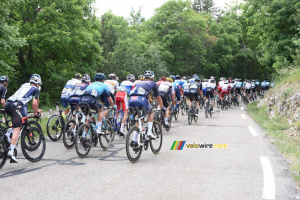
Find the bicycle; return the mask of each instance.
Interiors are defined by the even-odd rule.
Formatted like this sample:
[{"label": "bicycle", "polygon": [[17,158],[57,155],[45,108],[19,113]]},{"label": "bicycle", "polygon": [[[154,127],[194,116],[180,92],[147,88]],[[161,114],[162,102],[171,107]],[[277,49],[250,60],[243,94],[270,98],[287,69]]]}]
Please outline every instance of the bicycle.
[{"label": "bicycle", "polygon": [[46,128],[47,130],[47,134],[50,140],[55,141],[59,140],[63,134],[64,128],[65,130],[65,125],[67,121],[71,120],[72,116],[72,114],[70,111],[69,113],[66,117],[66,121],[62,116],[62,114],[65,109],[59,109],[59,102],[55,103],[56,106],[58,111],[59,111],[59,115],[55,114],[50,117],[47,123],[47,127]]},{"label": "bicycle", "polygon": [[165,128],[168,133],[171,127],[172,117],[171,113],[169,116],[168,119],[168,126],[165,125],[165,113],[166,115],[165,111],[158,109],[154,109],[154,119],[153,117],[154,121],[155,121],[159,122],[163,128]]},{"label": "bicycle", "polygon": [[126,142],[126,153],[128,158],[130,162],[134,163],[138,161],[142,153],[144,147],[145,152],[149,147],[149,142],[151,150],[154,154],[158,154],[162,146],[163,137],[162,132],[161,125],[159,122],[155,121],[153,122],[152,133],[157,137],[154,139],[149,139],[147,136],[147,128],[145,129],[142,128],[142,121],[145,117],[145,115],[140,109],[136,107],[137,108],[131,108],[134,116],[135,122],[138,122],[138,127],[132,127],[128,134],[127,133]]},{"label": "bicycle", "polygon": [[208,118],[208,115],[212,116],[211,105],[211,98],[208,99],[207,98],[204,104],[205,114],[206,118]]},{"label": "bicycle", "polygon": [[184,114],[187,110],[186,96],[183,96],[181,101],[180,104],[181,112],[183,116]]},{"label": "bicycle", "polygon": [[194,100],[191,105],[191,107],[188,113],[188,122],[190,126],[193,120],[196,122],[194,123],[196,123],[198,119],[198,116],[194,115],[196,114],[196,107],[195,103],[196,104],[195,100]]},{"label": "bicycle", "polygon": [[63,141],[64,145],[67,149],[71,149],[75,144],[75,138],[79,127],[84,123],[85,123],[86,119],[85,114],[84,116],[82,112],[76,112],[75,116],[75,120],[73,119],[69,120],[65,127],[64,131],[63,132]]},{"label": "bicycle", "polygon": [[170,106],[169,111],[170,109],[170,115],[173,115],[176,121],[178,119],[179,115],[179,107],[180,106],[176,107],[176,102],[173,102]]},{"label": "bicycle", "polygon": [[[99,139],[99,142],[100,146],[103,150],[107,150],[110,146],[112,142],[113,138],[113,129],[110,120],[106,119],[103,118],[101,130],[105,133],[103,134],[97,134],[96,131],[98,127],[97,127],[95,118],[99,115],[94,113],[90,115],[92,116],[87,117],[86,122],[81,125],[78,129],[78,131],[75,138],[75,145],[76,151],[79,157],[83,158],[87,156],[92,146],[96,147]],[[89,114],[90,112],[90,108],[88,104],[80,102],[79,106],[85,116]]]},{"label": "bicycle", "polygon": [[[21,130],[19,135],[18,140],[21,138],[21,149],[23,154],[28,161],[32,162],[36,162],[40,161],[43,157],[45,153],[46,147],[46,141],[44,136],[40,130],[39,128],[29,126],[28,119],[35,118],[37,117],[35,116],[33,117],[23,117],[22,119],[22,123]],[[0,169],[4,166],[8,157],[7,158],[8,149],[10,145],[10,142],[6,135],[6,131],[10,128],[9,123],[12,120],[7,120],[7,118],[4,110],[2,109],[1,108],[0,113],[4,115],[5,121],[0,123]],[[14,155],[17,156],[17,151],[18,141],[16,145],[16,146],[14,150]],[[6,126],[2,126],[3,123]],[[41,149],[38,148],[41,147]],[[33,155],[30,154],[33,153]]]}]

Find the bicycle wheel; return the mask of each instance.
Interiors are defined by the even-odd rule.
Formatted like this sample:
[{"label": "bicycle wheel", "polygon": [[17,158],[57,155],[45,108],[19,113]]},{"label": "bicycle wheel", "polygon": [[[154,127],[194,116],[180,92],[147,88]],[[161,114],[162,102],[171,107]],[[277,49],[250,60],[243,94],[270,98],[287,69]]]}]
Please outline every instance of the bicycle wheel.
[{"label": "bicycle wheel", "polygon": [[41,130],[41,132],[43,132],[41,127],[39,123],[36,121],[28,121],[29,126],[31,127],[35,127]]},{"label": "bicycle wheel", "polygon": [[158,122],[154,121],[153,123],[152,132],[156,137],[156,139],[151,139],[150,141],[150,145],[151,149],[154,154],[158,154],[161,148],[163,139],[161,124]]},{"label": "bicycle wheel", "polygon": [[4,136],[0,136],[1,137],[0,144],[0,169],[3,169],[1,168],[5,165],[7,158],[7,154],[8,150],[6,146],[6,143],[4,139]]},{"label": "bicycle wheel", "polygon": [[72,148],[74,146],[75,142],[76,133],[78,126],[77,128],[76,122],[75,120],[71,120],[66,124],[65,129],[63,135],[63,140],[64,146],[68,149]]},{"label": "bicycle wheel", "polygon": [[192,117],[190,113],[188,115],[188,122],[190,126],[192,122]]},{"label": "bicycle wheel", "polygon": [[44,136],[40,130],[41,129],[39,129],[35,127],[30,127],[28,128],[23,130],[21,134],[21,145],[22,153],[24,154],[25,158],[31,162],[35,162],[40,161],[43,157],[45,153],[46,147],[46,141]]},{"label": "bicycle wheel", "polygon": [[175,120],[177,120],[179,116],[179,105],[176,109],[175,107]]},{"label": "bicycle wheel", "polygon": [[102,130],[104,133],[103,135],[99,135],[99,142],[102,149],[104,150],[108,149],[112,142],[114,138],[114,133],[113,128],[111,122],[107,119],[106,118],[105,123],[102,124]]},{"label": "bicycle wheel", "polygon": [[[138,161],[142,153],[143,147],[138,144],[138,141],[140,141],[141,134],[139,134],[139,130],[137,127],[133,127],[129,132],[127,135],[126,140],[126,153],[128,158],[130,162],[134,163]],[[133,138],[136,137],[136,139]]]},{"label": "bicycle wheel", "polygon": [[61,119],[59,115],[54,115],[50,117],[47,124],[47,134],[50,140],[55,141],[59,140],[61,138],[63,129],[63,125]]},{"label": "bicycle wheel", "polygon": [[166,130],[168,133],[171,127],[172,119],[172,115],[170,114],[168,118],[168,128],[166,128]]},{"label": "bicycle wheel", "polygon": [[75,139],[75,148],[77,153],[80,158],[83,158],[87,156],[90,151],[92,144],[92,128],[91,126],[86,124],[82,124],[78,129]]},{"label": "bicycle wheel", "polygon": [[205,110],[205,115],[207,119],[208,117],[208,107],[206,105]]},{"label": "bicycle wheel", "polygon": [[186,104],[182,104],[181,108],[181,112],[183,116],[186,110],[185,105]]}]

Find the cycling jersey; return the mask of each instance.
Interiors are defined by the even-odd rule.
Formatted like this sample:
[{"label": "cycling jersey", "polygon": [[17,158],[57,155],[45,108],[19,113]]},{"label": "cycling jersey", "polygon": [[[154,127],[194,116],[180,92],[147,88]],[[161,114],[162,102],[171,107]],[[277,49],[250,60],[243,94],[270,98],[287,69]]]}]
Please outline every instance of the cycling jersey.
[{"label": "cycling jersey", "polygon": [[148,95],[151,95],[152,91],[154,97],[158,97],[159,96],[158,87],[156,83],[152,81],[143,81],[139,83],[138,83],[131,92],[129,96],[130,96],[129,101],[129,106],[132,107],[137,107],[142,110],[146,113],[148,114],[152,111],[152,107],[148,100]]},{"label": "cycling jersey", "polygon": [[113,94],[116,92],[114,91],[118,91],[117,90],[119,86],[119,85],[118,81],[114,80],[107,80],[103,83],[106,84],[108,88],[110,93]]},{"label": "cycling jersey", "polygon": [[15,102],[18,101],[22,103],[24,107],[34,96],[36,100],[37,98],[38,100],[40,92],[39,88],[36,87],[29,84],[30,83],[26,83],[22,85],[19,90],[16,91],[15,94],[8,98],[7,101]]},{"label": "cycling jersey", "polygon": [[148,97],[148,96],[152,91],[154,97],[158,97],[159,93],[158,92],[158,88],[156,83],[152,81],[143,81],[139,83],[138,83],[130,93],[129,97],[130,96],[141,96]]},{"label": "cycling jersey", "polygon": [[250,90],[252,87],[251,83],[246,83],[245,88],[247,89],[245,90]]},{"label": "cycling jersey", "polygon": [[236,82],[234,86],[235,87],[240,89],[243,85],[243,83],[241,82]]},{"label": "cycling jersey", "polygon": [[128,99],[127,97],[131,91],[134,83],[131,82],[126,80],[121,83],[117,91],[116,96],[116,101],[117,109],[120,110],[122,105],[123,112],[124,111],[128,111]]},{"label": "cycling jersey", "polygon": [[116,92],[121,91],[125,92],[129,95],[133,87],[134,83],[133,83],[130,81],[126,81],[128,80],[124,81],[120,84],[120,85],[117,90],[118,91]]},{"label": "cycling jersey", "polygon": [[200,83],[195,83],[197,82],[190,84],[189,91],[189,97],[192,102],[194,100],[199,101],[199,92],[197,91],[202,90],[202,84]]},{"label": "cycling jersey", "polygon": [[5,99],[6,93],[7,93],[7,89],[1,82],[0,85],[0,99]]},{"label": "cycling jersey", "polygon": [[225,82],[222,86],[222,92],[221,97],[224,97],[225,94],[228,95],[228,91],[231,89],[229,84],[225,84]]},{"label": "cycling jersey", "polygon": [[218,92],[222,93],[220,92],[222,92],[222,88],[224,83],[224,81],[219,81],[218,86]]},{"label": "cycling jersey", "polygon": [[82,82],[80,81],[82,80],[79,80],[74,78],[70,80],[66,83],[66,84],[63,90],[62,89],[61,98],[69,98],[71,93],[72,93],[73,90],[75,85]]},{"label": "cycling jersey", "polygon": [[189,92],[189,88],[190,84],[187,82],[186,81],[183,85],[184,94],[188,94]]},{"label": "cycling jersey", "polygon": [[160,80],[156,83],[159,87],[161,83],[166,82],[162,80]]},{"label": "cycling jersey", "polygon": [[109,90],[107,86],[107,85],[102,82],[94,82],[92,83],[86,88],[84,94],[83,92],[82,96],[92,96],[96,98],[100,97],[101,96],[109,97],[110,95]]},{"label": "cycling jersey", "polygon": [[175,94],[174,85],[172,83],[168,82],[165,82],[161,83],[158,89],[159,95],[161,96],[163,103],[164,107],[168,107],[171,101],[171,95]]},{"label": "cycling jersey", "polygon": [[182,87],[183,89],[183,86],[184,82],[180,80],[176,79],[178,80],[175,80],[173,83],[175,92],[176,91],[179,91]]},{"label": "cycling jersey", "polygon": [[85,89],[90,85],[87,83],[79,83],[75,85],[73,90],[70,95],[70,97],[69,104],[70,102],[72,113],[75,109],[75,106],[73,105],[77,105],[80,101],[81,98],[80,97],[85,91]]}]

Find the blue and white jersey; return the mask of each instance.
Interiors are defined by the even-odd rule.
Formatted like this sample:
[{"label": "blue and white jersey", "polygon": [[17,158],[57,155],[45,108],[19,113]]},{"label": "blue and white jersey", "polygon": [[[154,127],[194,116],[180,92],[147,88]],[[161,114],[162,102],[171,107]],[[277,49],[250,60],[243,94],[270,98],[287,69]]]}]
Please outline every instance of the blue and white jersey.
[{"label": "blue and white jersey", "polygon": [[202,82],[202,91],[205,92],[207,87],[208,87],[209,82]]},{"label": "blue and white jersey", "polygon": [[266,85],[266,81],[263,81],[261,84],[262,87],[265,87]]},{"label": "blue and white jersey", "polygon": [[85,89],[90,85],[87,83],[79,83],[75,85],[73,90],[70,95],[70,98],[74,97],[78,97],[82,95],[85,91]]},{"label": "blue and white jersey", "polygon": [[123,91],[127,93],[129,96],[129,94],[131,91],[133,87],[134,83],[130,81],[126,80],[122,82],[118,88],[117,92],[118,91]]},{"label": "blue and white jersey", "polygon": [[36,86],[31,86],[30,83],[24,83],[15,93],[15,94],[8,98],[8,101],[13,101],[11,102],[19,101],[23,103],[23,105],[26,105],[34,96],[36,100],[37,99],[39,98],[40,88],[34,87]]},{"label": "blue and white jersey", "polygon": [[148,96],[153,90],[153,95],[154,97],[158,97],[159,95],[158,88],[157,84],[153,81],[142,81],[138,83],[130,93],[130,96],[141,96],[148,97]]},{"label": "blue and white jersey", "polygon": [[252,88],[253,89],[255,89],[256,85],[255,82],[251,82]]},{"label": "blue and white jersey", "polygon": [[181,80],[177,80],[179,79],[175,80],[173,84],[174,86],[175,91],[179,91],[182,87],[183,89],[183,85],[185,83]]},{"label": "blue and white jersey", "polygon": [[193,78],[189,80],[190,85],[191,84],[195,83],[195,79]]},{"label": "blue and white jersey", "polygon": [[235,82],[235,87],[237,88],[241,88],[243,86],[243,82]]},{"label": "blue and white jersey", "polygon": [[82,82],[80,81],[82,80],[79,80],[74,78],[70,80],[66,83],[66,84],[63,90],[62,89],[61,98],[69,98],[71,93],[72,93],[73,90],[75,85]]},{"label": "blue and white jersey", "polygon": [[85,90],[85,91],[82,96],[92,96],[96,98],[100,97],[100,95],[103,95],[105,97],[109,97],[110,95],[109,89],[108,89],[107,85],[101,82],[94,82],[90,84]]},{"label": "blue and white jersey", "polygon": [[260,82],[256,81],[258,82],[254,82],[257,84],[258,87],[260,84]]},{"label": "blue and white jersey", "polygon": [[189,89],[190,85],[188,82],[185,82],[183,85],[184,94],[185,93],[189,93]]},{"label": "blue and white jersey", "polygon": [[268,81],[266,81],[265,85],[268,86],[270,85],[270,82]]}]

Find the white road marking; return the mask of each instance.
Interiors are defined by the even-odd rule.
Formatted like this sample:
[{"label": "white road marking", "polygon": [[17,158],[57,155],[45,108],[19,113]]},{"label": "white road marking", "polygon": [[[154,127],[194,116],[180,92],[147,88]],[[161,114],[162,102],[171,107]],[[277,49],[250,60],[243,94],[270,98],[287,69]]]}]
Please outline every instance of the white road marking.
[{"label": "white road marking", "polygon": [[244,107],[241,107],[241,110],[244,110]]},{"label": "white road marking", "polygon": [[272,168],[269,160],[268,157],[260,157],[260,160],[262,165],[264,177],[264,186],[262,198],[265,199],[275,199],[275,183]]},{"label": "white road marking", "polygon": [[246,118],[245,114],[242,114],[242,118],[245,119],[246,119]]},{"label": "white road marking", "polygon": [[252,126],[248,126],[248,127],[250,131],[253,136],[258,136],[258,135]]}]

